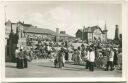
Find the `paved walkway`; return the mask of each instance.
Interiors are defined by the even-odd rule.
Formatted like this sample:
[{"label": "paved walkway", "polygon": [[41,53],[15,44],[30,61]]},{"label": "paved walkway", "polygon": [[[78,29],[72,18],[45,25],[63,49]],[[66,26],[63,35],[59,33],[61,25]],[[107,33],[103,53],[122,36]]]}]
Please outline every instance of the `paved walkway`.
[{"label": "paved walkway", "polygon": [[6,77],[17,77],[15,78],[19,77],[17,78],[28,77],[120,77],[121,75],[121,71],[104,71],[99,69],[95,69],[95,71],[93,72],[91,72],[88,70],[84,68],[86,67],[82,66],[69,64],[65,64],[65,67],[63,69],[55,68],[54,69],[53,63],[52,61],[46,60],[35,60],[31,62],[29,62],[29,67],[24,69],[18,69],[14,66],[17,64],[13,63],[6,63]]}]

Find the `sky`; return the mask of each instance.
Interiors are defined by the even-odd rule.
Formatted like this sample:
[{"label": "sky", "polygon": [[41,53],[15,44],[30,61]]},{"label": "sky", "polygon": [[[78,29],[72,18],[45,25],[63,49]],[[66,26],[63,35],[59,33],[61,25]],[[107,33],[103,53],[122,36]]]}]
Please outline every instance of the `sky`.
[{"label": "sky", "polygon": [[101,29],[104,29],[105,23],[106,20],[107,30],[108,28],[108,33],[107,35],[109,39],[113,39],[114,37],[115,29],[115,25],[119,25],[119,33],[122,33],[121,24],[122,20],[121,5],[119,4],[94,3],[79,1],[40,1],[34,2],[36,1],[31,2],[23,1],[21,2],[7,2],[5,3],[6,7],[5,6],[6,16],[6,20],[8,20],[8,19],[13,22],[24,21],[24,23],[31,24],[40,28],[46,28],[51,30],[56,31],[56,28],[59,28],[60,31],[64,30],[68,34],[74,36],[77,30],[83,28],[83,26],[87,27],[89,26],[93,26],[97,25],[101,27]]}]

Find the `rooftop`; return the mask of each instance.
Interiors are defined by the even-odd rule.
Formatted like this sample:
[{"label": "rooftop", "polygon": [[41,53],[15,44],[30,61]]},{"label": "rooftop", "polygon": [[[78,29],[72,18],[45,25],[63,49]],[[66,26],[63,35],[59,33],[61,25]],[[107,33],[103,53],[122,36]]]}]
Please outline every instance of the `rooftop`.
[{"label": "rooftop", "polygon": [[24,26],[23,29],[24,27],[24,32],[33,33],[41,34],[40,33],[46,34],[55,35],[56,37],[57,33],[51,30],[42,28],[37,28],[34,26],[30,26],[28,27]]},{"label": "rooftop", "polygon": [[101,29],[99,30],[103,33],[108,30],[103,30],[98,26],[94,26],[90,27],[87,27],[83,29],[85,30],[79,29],[78,30],[86,32],[91,32],[91,33],[95,31],[97,29]]}]

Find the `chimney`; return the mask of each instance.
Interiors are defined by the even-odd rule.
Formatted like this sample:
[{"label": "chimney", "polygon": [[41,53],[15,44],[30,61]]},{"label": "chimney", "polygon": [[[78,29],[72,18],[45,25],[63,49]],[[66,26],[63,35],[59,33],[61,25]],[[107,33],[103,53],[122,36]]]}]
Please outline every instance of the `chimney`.
[{"label": "chimney", "polygon": [[115,40],[118,40],[119,38],[119,30],[118,25],[115,25],[116,29],[115,30]]},{"label": "chimney", "polygon": [[59,40],[59,28],[56,28],[56,35],[57,33],[55,41],[56,42],[60,41]]},{"label": "chimney", "polygon": [[117,33],[119,36],[119,26],[118,25],[114,25],[116,26]]},{"label": "chimney", "polygon": [[56,33],[59,34],[59,28],[56,28]]},{"label": "chimney", "polygon": [[118,27],[118,25],[114,25],[116,26],[117,29]]}]

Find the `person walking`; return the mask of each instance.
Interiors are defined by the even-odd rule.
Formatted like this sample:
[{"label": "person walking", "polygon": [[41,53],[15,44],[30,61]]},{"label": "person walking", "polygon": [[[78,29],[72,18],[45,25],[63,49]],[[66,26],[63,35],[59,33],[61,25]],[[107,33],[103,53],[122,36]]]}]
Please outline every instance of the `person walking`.
[{"label": "person walking", "polygon": [[110,71],[114,70],[113,69],[113,66],[114,54],[113,48],[111,48],[110,53],[108,57],[108,60],[105,71],[109,71],[108,70],[110,66]]},{"label": "person walking", "polygon": [[86,61],[86,67],[84,68],[89,69],[89,65],[90,67],[89,62],[90,49],[88,46],[87,48],[86,51],[87,49]]},{"label": "person walking", "polygon": [[81,47],[78,47],[77,50],[77,61],[80,66],[82,64],[82,60],[81,51]]},{"label": "person walking", "polygon": [[27,51],[24,51],[24,53],[23,58],[24,56],[23,61],[23,68],[27,68],[28,66],[28,55]]},{"label": "person walking", "polygon": [[16,67],[17,68],[19,68],[19,62],[18,55],[19,51],[18,47],[16,47],[15,54]]},{"label": "person walking", "polygon": [[18,62],[18,68],[21,69],[23,68],[23,62],[24,56],[23,58],[24,52],[23,54],[23,49],[21,47],[19,54],[18,52],[18,57],[17,57],[19,61]]},{"label": "person walking", "polygon": [[118,67],[118,58],[117,54],[118,56],[118,52],[115,48],[114,53],[114,55],[113,66],[116,71]]},{"label": "person walking", "polygon": [[89,66],[90,64],[89,69],[90,71],[94,71],[94,66],[95,56],[95,52],[91,47],[89,57]]},{"label": "person walking", "polygon": [[49,58],[51,58],[51,48],[49,44],[47,44],[46,50],[48,55],[46,56]]},{"label": "person walking", "polygon": [[118,69],[121,70],[122,70],[122,51],[120,50],[118,54]]},{"label": "person walking", "polygon": [[64,66],[64,61],[65,63],[64,58],[64,54],[63,49],[62,47],[58,54],[58,58],[59,68],[63,68]]},{"label": "person walking", "polygon": [[68,61],[69,57],[69,52],[68,48],[65,48],[65,60]]}]

